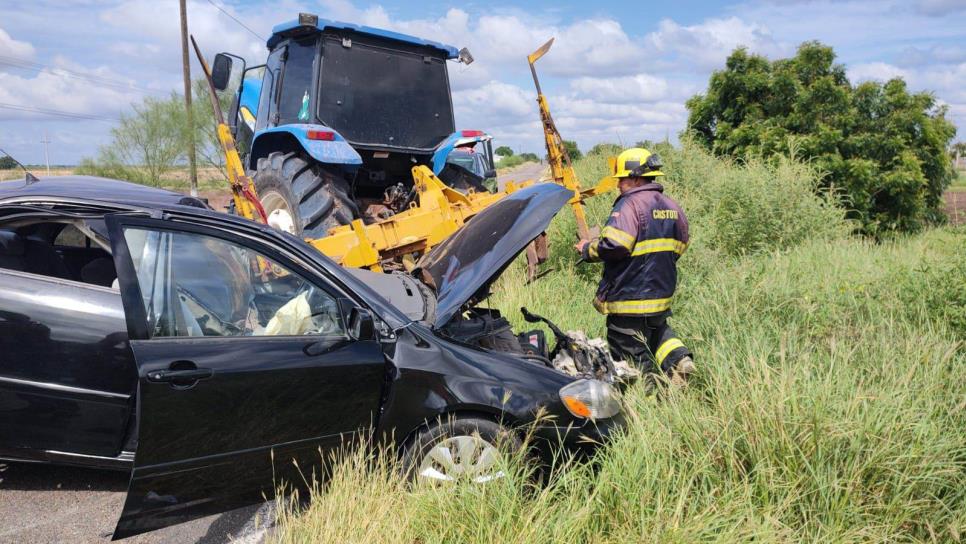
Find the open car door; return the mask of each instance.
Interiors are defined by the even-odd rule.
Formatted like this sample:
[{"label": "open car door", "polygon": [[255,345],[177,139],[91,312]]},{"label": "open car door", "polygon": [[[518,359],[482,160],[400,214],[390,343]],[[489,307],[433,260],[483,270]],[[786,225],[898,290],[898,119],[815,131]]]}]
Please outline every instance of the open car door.
[{"label": "open car door", "polygon": [[344,308],[350,305],[344,293],[280,246],[259,243],[217,228],[128,215],[108,216],[107,220],[132,347],[138,367],[138,443],[126,503],[113,536],[114,540],[270,499],[281,485],[290,490],[318,477],[322,457],[348,439],[366,434],[375,420],[385,380],[386,362],[380,342],[371,339],[355,340],[348,336]]}]

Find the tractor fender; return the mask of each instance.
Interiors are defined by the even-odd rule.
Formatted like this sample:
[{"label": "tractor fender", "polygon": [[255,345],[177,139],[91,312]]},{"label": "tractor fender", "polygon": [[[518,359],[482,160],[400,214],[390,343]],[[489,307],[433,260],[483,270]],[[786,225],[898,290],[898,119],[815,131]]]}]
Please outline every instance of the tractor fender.
[{"label": "tractor fender", "polygon": [[455,132],[445,139],[437,148],[432,157],[432,166],[434,175],[438,175],[446,165],[446,161],[450,154],[454,149],[457,142],[460,138],[460,132]]},{"label": "tractor fender", "polygon": [[[301,151],[321,163],[342,165],[354,169],[362,164],[362,159],[358,152],[336,131],[323,125],[311,124],[294,124],[268,128],[257,133],[253,139],[249,161],[249,170],[255,170],[259,159],[277,151],[285,152],[296,151]],[[332,140],[308,139],[308,131],[319,131],[333,133]]]},{"label": "tractor fender", "polygon": [[432,157],[432,165],[434,174],[438,176],[445,166],[447,159],[452,151],[459,145],[466,145],[470,143],[477,143],[491,140],[493,137],[488,134],[477,131],[472,131],[478,135],[467,135],[466,133],[471,131],[456,131],[446,138],[437,148]]}]

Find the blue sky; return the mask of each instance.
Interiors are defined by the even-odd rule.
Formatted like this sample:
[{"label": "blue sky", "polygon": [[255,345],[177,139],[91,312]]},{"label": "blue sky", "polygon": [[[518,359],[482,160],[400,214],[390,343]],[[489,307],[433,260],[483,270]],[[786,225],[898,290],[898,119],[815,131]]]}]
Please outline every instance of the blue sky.
[{"label": "blue sky", "polygon": [[[671,3],[600,1],[570,2],[535,0],[526,3],[434,0],[418,2],[348,0],[256,2],[232,0],[188,0],[189,24],[208,56],[219,50],[235,51],[253,61],[264,58],[264,43],[214,7],[214,3],[265,37],[273,25],[306,10],[324,17],[385,27],[471,49],[477,61],[471,66],[450,65],[458,127],[485,129],[518,151],[542,151],[541,137],[533,90],[524,56],[551,36],[557,38],[553,50],[537,65],[560,131],[586,148],[597,142],[673,138],[686,122],[685,99],[704,89],[709,76],[739,44],[772,58],[791,55],[801,41],[817,39],[834,47],[853,81],[903,76],[914,90],[930,90],[950,109],[950,118],[961,128],[957,138],[966,140],[966,0],[749,0],[722,3],[686,0]],[[113,120],[147,95],[162,95],[181,88],[177,2],[173,0],[33,0],[0,0],[0,146],[28,164],[43,162],[42,137],[49,135],[51,163],[71,165],[109,142]]]}]

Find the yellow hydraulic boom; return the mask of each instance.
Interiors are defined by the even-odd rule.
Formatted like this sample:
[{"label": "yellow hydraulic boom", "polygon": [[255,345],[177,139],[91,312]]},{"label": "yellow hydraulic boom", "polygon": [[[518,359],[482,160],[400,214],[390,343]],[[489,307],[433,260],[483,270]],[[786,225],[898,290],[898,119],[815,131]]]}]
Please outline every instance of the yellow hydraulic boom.
[{"label": "yellow hydraulic boom", "polygon": [[579,239],[591,239],[591,234],[587,225],[583,204],[583,200],[601,193],[613,190],[617,185],[616,179],[608,176],[600,180],[596,186],[588,189],[583,189],[575,173],[561,135],[552,118],[546,98],[542,92],[535,68],[535,62],[547,53],[554,42],[552,38],[527,57],[537,92],[537,100],[542,121],[551,174],[555,182],[573,191],[575,196],[569,201],[575,215]]},{"label": "yellow hydraulic boom", "polygon": [[380,221],[366,225],[359,219],[354,220],[351,224],[331,229],[327,237],[307,240],[315,248],[344,266],[355,267],[366,267],[378,271],[382,270],[381,263],[402,257],[406,265],[405,257],[414,253],[423,253],[444,240],[463,226],[465,222],[481,211],[509,194],[534,183],[529,181],[516,184],[511,181],[501,193],[470,193],[464,194],[449,187],[436,177],[428,167],[420,165],[413,168],[412,173],[417,193],[417,204],[407,210]]},{"label": "yellow hydraulic boom", "polygon": [[268,218],[260,201],[257,197],[253,181],[246,174],[236,147],[234,139],[228,126],[225,122],[213,83],[210,69],[192,35],[190,39],[207,80],[210,98],[217,122],[217,135],[226,159],[226,167],[233,195],[233,199],[237,213],[243,217],[263,223],[267,223]]}]

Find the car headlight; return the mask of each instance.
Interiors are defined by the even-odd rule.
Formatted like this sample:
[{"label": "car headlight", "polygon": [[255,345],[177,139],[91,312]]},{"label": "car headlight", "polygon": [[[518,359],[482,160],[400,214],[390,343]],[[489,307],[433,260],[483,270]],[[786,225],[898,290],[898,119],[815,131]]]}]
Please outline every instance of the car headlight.
[{"label": "car headlight", "polygon": [[613,417],[620,412],[621,407],[618,393],[612,386],[603,381],[591,379],[581,379],[560,388],[559,395],[563,403],[570,413],[578,417],[588,419],[601,419]]}]

